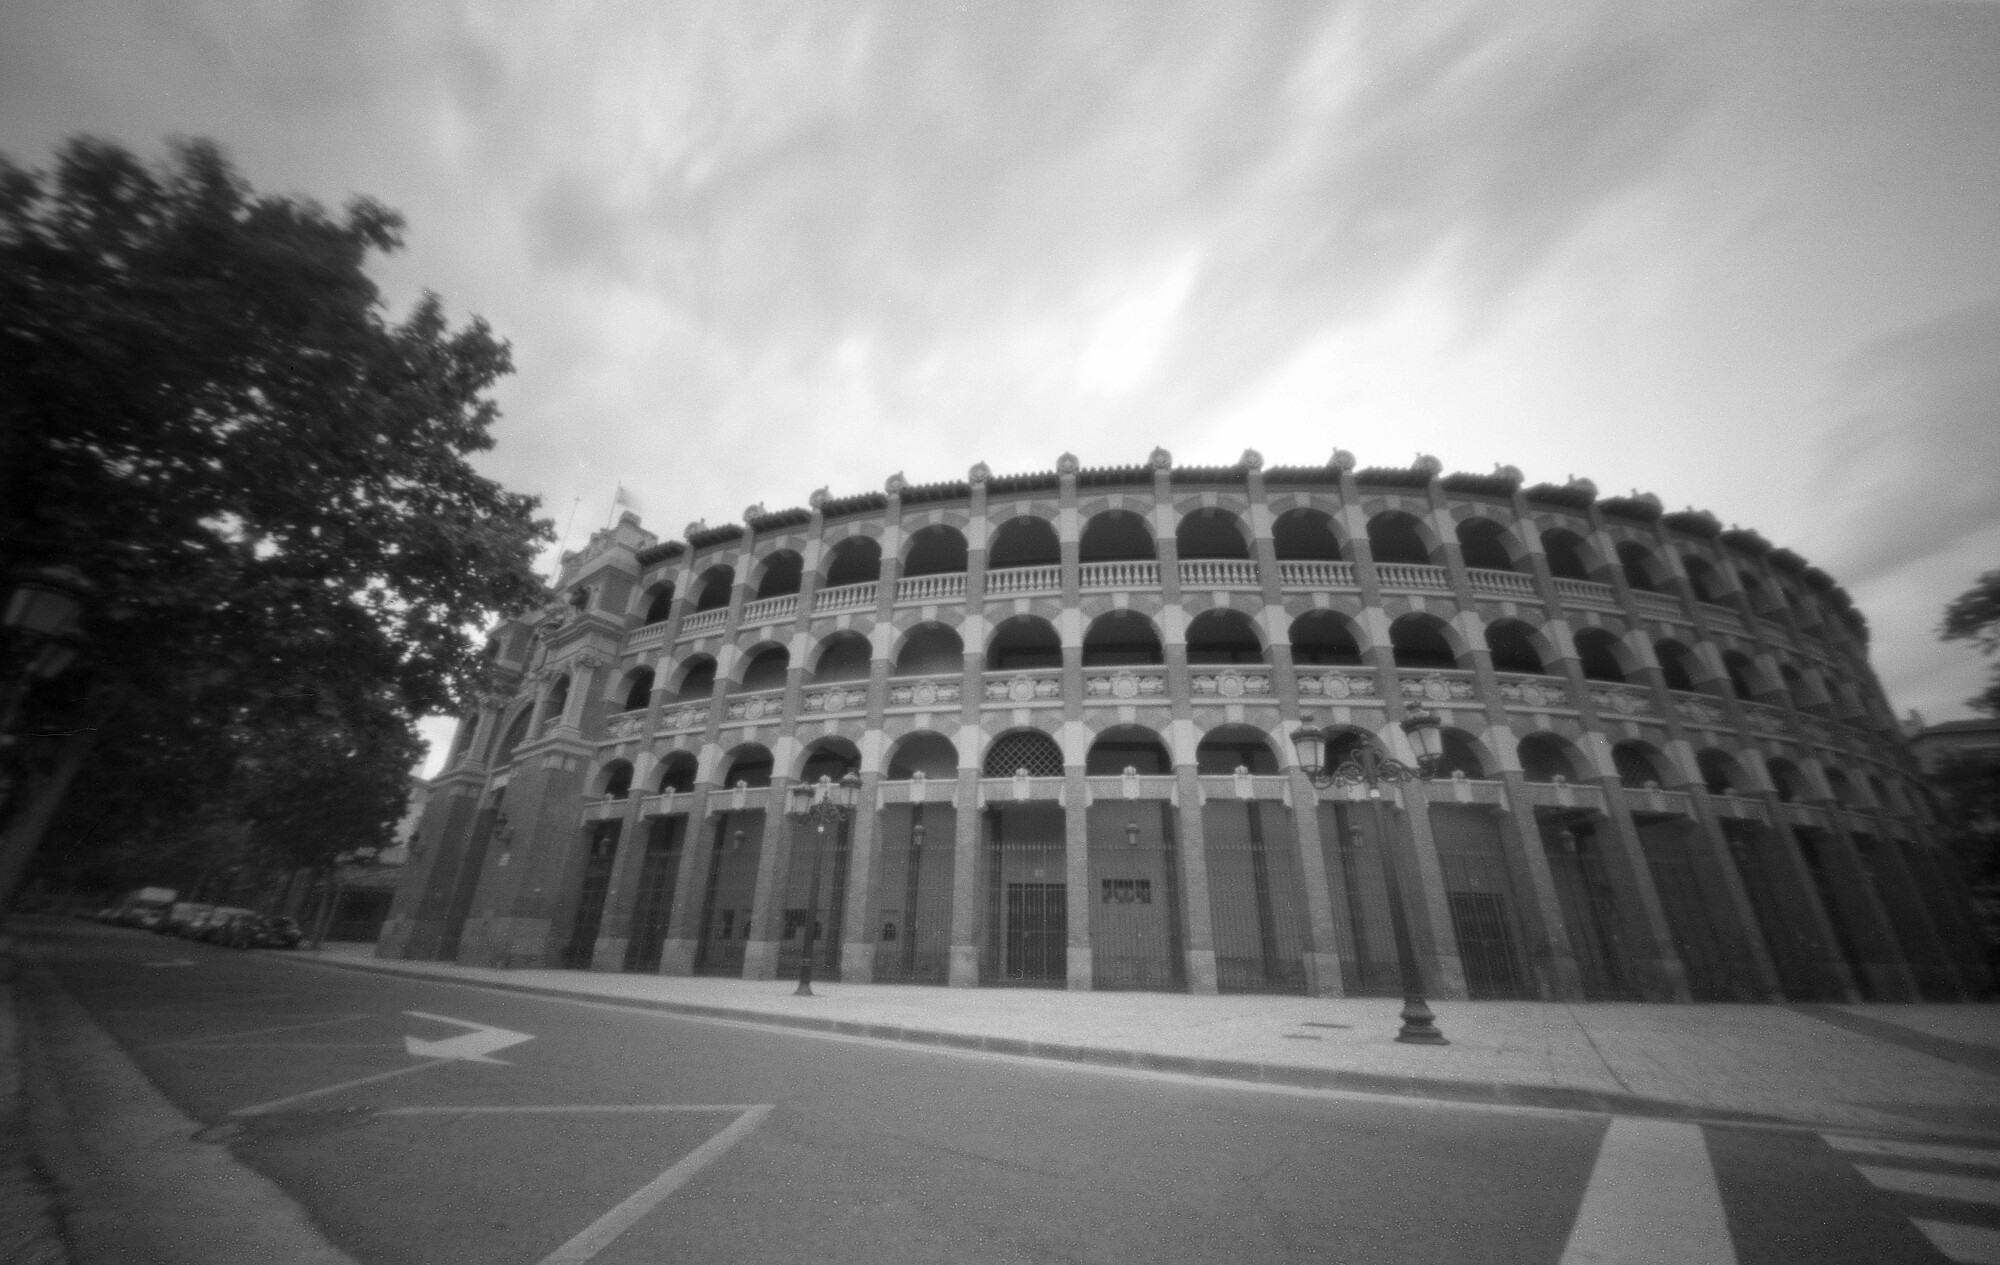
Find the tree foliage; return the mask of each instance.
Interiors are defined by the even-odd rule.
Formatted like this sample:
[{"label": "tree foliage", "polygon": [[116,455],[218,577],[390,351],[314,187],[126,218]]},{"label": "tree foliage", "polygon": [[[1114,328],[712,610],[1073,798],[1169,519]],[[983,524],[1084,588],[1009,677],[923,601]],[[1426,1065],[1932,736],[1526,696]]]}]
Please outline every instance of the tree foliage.
[{"label": "tree foliage", "polygon": [[[154,166],[109,142],[81,137],[63,146],[49,171],[25,171],[0,156],[0,574],[8,582],[51,564],[72,568],[96,590],[84,624],[92,705],[82,713],[58,691],[40,691],[26,714],[30,733],[99,724],[86,804],[65,811],[71,834],[85,811],[113,818],[98,833],[124,837],[228,800],[264,843],[316,855],[384,841],[406,794],[417,716],[466,709],[484,681],[477,629],[546,598],[531,561],[551,526],[533,515],[538,503],[477,474],[466,458],[493,445],[491,385],[510,370],[508,349],[480,319],[453,329],[434,294],[393,322],[365,268],[371,255],[400,248],[398,216],[366,198],[333,215],[308,200],[256,194],[211,143],[179,143]],[[17,777],[33,774],[33,741],[17,745]]]},{"label": "tree foliage", "polygon": [[[1984,573],[1974,585],[1947,606],[1939,635],[1945,640],[1971,640],[1989,657],[2000,651],[2000,569]],[[1968,702],[1985,711],[2000,713],[2000,665],[1995,666],[1993,678],[1984,692]]]}]

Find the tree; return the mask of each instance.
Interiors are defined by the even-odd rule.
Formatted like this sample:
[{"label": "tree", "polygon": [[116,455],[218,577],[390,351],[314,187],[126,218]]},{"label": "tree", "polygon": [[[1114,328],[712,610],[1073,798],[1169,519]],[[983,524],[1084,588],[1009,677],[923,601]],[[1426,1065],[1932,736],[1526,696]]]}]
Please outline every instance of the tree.
[{"label": "tree", "polygon": [[[2000,569],[1983,574],[1974,585],[1947,606],[1939,635],[1944,640],[1972,640],[1989,657],[2000,651]],[[1993,678],[1984,692],[1968,702],[1973,706],[1986,711],[2000,713],[2000,665],[1995,665]]]},{"label": "tree", "polygon": [[[153,167],[113,143],[81,137],[65,144],[47,173],[0,164],[0,580],[60,564],[87,578],[98,596],[84,617],[86,688],[37,691],[10,752],[10,835],[32,827],[34,788],[95,735],[81,785],[160,784],[162,773],[193,778],[168,794],[168,817],[233,799],[263,842],[318,854],[384,842],[406,791],[417,716],[467,708],[485,680],[477,630],[547,599],[531,563],[552,527],[533,516],[538,502],[478,475],[466,458],[493,446],[491,386],[510,369],[508,349],[480,319],[453,330],[433,294],[393,324],[364,268],[371,254],[400,248],[398,216],[364,197],[335,217],[308,200],[257,195],[210,142],[178,143]],[[108,823],[96,802],[100,838],[160,825],[130,803]],[[18,678],[22,645],[6,645],[8,681]]]}]

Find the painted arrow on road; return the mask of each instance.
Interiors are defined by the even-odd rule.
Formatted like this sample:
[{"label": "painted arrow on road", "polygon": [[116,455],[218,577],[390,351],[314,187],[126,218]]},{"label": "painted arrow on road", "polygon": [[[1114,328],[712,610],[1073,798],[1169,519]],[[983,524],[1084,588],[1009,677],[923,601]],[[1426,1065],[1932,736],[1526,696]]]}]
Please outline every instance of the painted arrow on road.
[{"label": "painted arrow on road", "polygon": [[420,1011],[404,1011],[409,1016],[471,1029],[462,1035],[431,1041],[405,1036],[406,1047],[411,1056],[434,1059],[453,1059],[498,1064],[506,1062],[489,1056],[498,1051],[534,1039],[533,1035]]}]

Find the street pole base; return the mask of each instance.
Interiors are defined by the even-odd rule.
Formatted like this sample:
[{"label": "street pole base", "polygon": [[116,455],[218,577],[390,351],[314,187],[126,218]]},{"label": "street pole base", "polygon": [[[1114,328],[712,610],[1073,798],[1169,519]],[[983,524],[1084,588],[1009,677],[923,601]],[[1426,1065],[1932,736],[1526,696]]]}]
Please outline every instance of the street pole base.
[{"label": "street pole base", "polygon": [[794,996],[815,996],[809,982],[802,980],[794,991]]},{"label": "street pole base", "polygon": [[1451,1044],[1436,1026],[1432,1012],[1419,996],[1405,999],[1405,1006],[1401,1014],[1403,1024],[1395,1040],[1401,1043],[1436,1045],[1446,1045]]}]

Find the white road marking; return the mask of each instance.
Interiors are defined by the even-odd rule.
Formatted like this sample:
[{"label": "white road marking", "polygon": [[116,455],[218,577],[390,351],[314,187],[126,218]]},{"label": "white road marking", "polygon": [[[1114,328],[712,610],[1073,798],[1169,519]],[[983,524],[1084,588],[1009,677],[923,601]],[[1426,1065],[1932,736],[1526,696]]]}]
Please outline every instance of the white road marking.
[{"label": "white road marking", "polygon": [[546,1257],[537,1265],[577,1265],[589,1261],[618,1237],[706,1167],[755,1130],[773,1109],[771,1105],[748,1106],[735,1121],[627,1198]]},{"label": "white road marking", "polygon": [[1993,1206],[2000,1206],[2000,1182],[1988,1179],[1922,1171],[1855,1165],[1857,1171],[1879,1188],[1922,1197]]},{"label": "white road marking", "polygon": [[404,1040],[407,1052],[415,1057],[439,1059],[455,1059],[486,1063],[505,1063],[490,1056],[496,1051],[534,1039],[533,1035],[425,1012],[411,1010],[402,1012],[412,1017],[463,1027],[471,1030],[458,1036],[432,1041],[406,1036]]},{"label": "white road marking", "polygon": [[428,1060],[424,1062],[346,1081],[259,1104],[234,1110],[229,1113],[232,1117],[245,1117],[267,1114],[304,1102],[336,1093],[347,1089],[391,1079],[449,1064],[458,1060],[446,1058]]},{"label": "white road marking", "polygon": [[384,1116],[402,1116],[480,1114],[656,1113],[697,1112],[743,1112],[763,1109],[753,1104],[615,1104],[611,1105],[465,1105],[458,1106],[419,1105],[385,1109],[375,1114]]},{"label": "white road marking", "polygon": [[1938,1161],[1979,1168],[2000,1168],[2000,1149],[1993,1149],[1937,1144],[1925,1144],[1833,1134],[1821,1134],[1829,1145],[1844,1152],[1890,1158]]},{"label": "white road marking", "polygon": [[1943,1255],[1960,1265],[2000,1265],[2000,1229],[1920,1219],[1912,1219],[1916,1226]]},{"label": "white road marking", "polygon": [[168,1049],[200,1046],[223,1041],[233,1041],[241,1038],[306,1030],[352,1022],[372,1017],[367,1013],[343,1014],[333,1018],[248,1029],[155,1044],[151,1049]]},{"label": "white road marking", "polygon": [[1700,1127],[1689,1123],[1617,1116],[1609,1123],[1560,1265],[1735,1265],[1736,1261],[1712,1167]]}]

